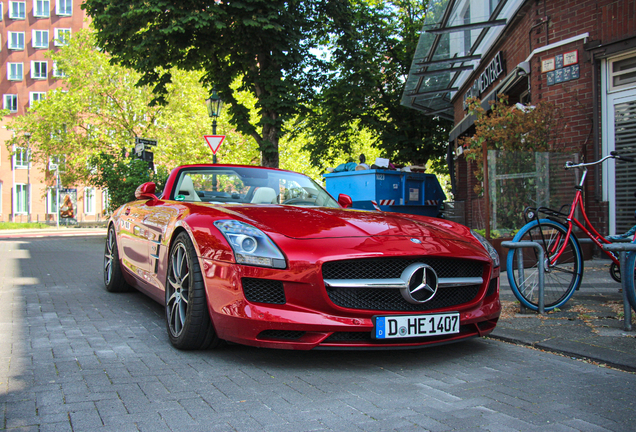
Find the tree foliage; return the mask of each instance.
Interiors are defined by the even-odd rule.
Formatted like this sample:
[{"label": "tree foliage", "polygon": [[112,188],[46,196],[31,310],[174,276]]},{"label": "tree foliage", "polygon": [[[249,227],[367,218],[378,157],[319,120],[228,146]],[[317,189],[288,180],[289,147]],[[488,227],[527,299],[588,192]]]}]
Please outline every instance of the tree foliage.
[{"label": "tree foliage", "polygon": [[298,128],[306,128],[310,131],[308,147],[314,164],[331,163],[335,154],[351,153],[361,131],[369,131],[375,138],[374,143],[381,151],[382,155],[397,163],[425,165],[429,159],[441,161],[446,152],[448,131],[452,123],[445,120],[424,115],[420,112],[399,104],[424,19],[427,3],[416,0],[396,0],[390,1],[356,0],[351,2],[352,6],[347,27],[342,33],[327,34],[322,42],[326,48],[325,55],[330,69],[321,82],[321,91],[311,103],[312,111],[302,118]]},{"label": "tree foliage", "polygon": [[103,189],[108,189],[109,193],[109,210],[111,211],[128,202],[135,200],[135,192],[138,186],[149,181],[155,182],[157,189],[157,196],[163,190],[169,174],[168,170],[163,167],[158,167],[157,171],[149,170],[149,163],[133,157],[125,158],[121,158],[111,155],[102,153],[91,157],[90,162],[94,168],[90,174],[90,183]]},{"label": "tree foliage", "polygon": [[[139,85],[153,85],[157,103],[165,103],[169,83],[174,82],[173,68],[189,71],[203,69],[202,83],[210,90],[215,86],[220,96],[228,105],[229,120],[242,134],[254,138],[262,155],[262,165],[275,167],[279,165],[278,147],[285,123],[298,113],[301,106],[299,101],[308,99],[313,89],[315,70],[318,63],[315,52],[311,50],[316,36],[340,27],[348,4],[346,0],[325,1],[315,0],[241,0],[217,2],[198,0],[179,2],[164,0],[87,0],[82,7],[87,11],[98,31],[97,38],[100,46],[113,56],[113,61],[140,72]],[[256,99],[257,118],[251,118],[250,109],[238,99],[232,86],[238,80],[238,90],[252,93]]]}]

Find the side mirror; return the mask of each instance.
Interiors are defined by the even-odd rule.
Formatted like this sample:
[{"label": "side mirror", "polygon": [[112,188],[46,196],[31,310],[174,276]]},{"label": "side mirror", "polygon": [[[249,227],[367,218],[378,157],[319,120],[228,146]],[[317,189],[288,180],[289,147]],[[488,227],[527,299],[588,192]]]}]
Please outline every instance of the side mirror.
[{"label": "side mirror", "polygon": [[154,200],[158,199],[156,195],[155,196],[156,187],[155,183],[151,182],[146,182],[138,187],[135,192],[136,199],[141,200],[145,199]]},{"label": "side mirror", "polygon": [[349,195],[343,194],[339,194],[338,199],[338,203],[344,208],[348,208],[352,206],[353,202],[352,203],[352,199]]}]

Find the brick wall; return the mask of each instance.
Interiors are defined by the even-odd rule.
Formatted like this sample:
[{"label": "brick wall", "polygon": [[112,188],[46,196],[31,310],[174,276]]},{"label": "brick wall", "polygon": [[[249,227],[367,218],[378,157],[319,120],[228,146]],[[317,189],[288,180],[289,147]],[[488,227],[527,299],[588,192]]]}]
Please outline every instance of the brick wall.
[{"label": "brick wall", "polygon": [[[532,50],[589,32],[589,39],[576,41],[552,50],[535,54],[531,60],[530,89],[531,104],[548,100],[560,107],[567,123],[566,130],[558,145],[564,151],[579,153],[589,161],[594,160],[593,109],[593,86],[597,86],[600,95],[600,77],[593,83],[593,65],[584,47],[585,42],[598,41],[605,44],[636,36],[636,0],[609,1],[541,0],[527,2],[513,19],[508,29],[498,43],[480,63],[483,69],[497,52],[502,51],[506,65],[506,73],[510,73],[519,63],[526,60]],[[546,73],[541,73],[541,60],[573,50],[578,51],[578,62],[580,69],[580,78],[548,86]],[[466,200],[466,224],[478,223],[475,213],[478,204],[471,201],[479,199],[472,190],[476,181],[465,161],[460,157],[458,161],[456,200]],[[607,233],[608,203],[598,202],[598,196],[594,193],[595,171],[590,169],[586,186],[586,204],[592,222],[599,225],[600,233]],[[463,109],[463,95],[466,89],[460,89],[460,93],[455,102],[455,123],[461,121],[467,113]],[[477,69],[469,83],[483,70]]]}]

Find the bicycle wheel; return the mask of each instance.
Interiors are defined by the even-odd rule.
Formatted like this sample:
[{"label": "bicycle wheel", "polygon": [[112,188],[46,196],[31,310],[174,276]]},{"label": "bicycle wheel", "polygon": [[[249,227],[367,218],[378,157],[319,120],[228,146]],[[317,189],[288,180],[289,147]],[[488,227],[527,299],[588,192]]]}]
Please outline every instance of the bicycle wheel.
[{"label": "bicycle wheel", "polygon": [[633,310],[636,311],[636,290],[634,281],[634,277],[636,277],[635,271],[636,261],[636,252],[628,252],[626,259],[626,270],[624,271],[626,280],[623,286],[630,304]]},{"label": "bicycle wheel", "polygon": [[[566,303],[580,285],[583,271],[583,262],[581,250],[576,238],[571,235],[561,255],[556,263],[548,265],[548,259],[555,256],[562,247],[568,230],[560,223],[545,219],[539,223],[535,220],[527,224],[518,232],[512,241],[534,241],[543,245],[545,263],[538,263],[538,254],[534,248],[510,249],[507,258],[507,274],[511,289],[522,305],[533,310],[538,310],[539,296],[539,276],[538,265],[544,265],[544,309],[548,311],[561,306]],[[520,253],[523,261],[523,267],[519,268],[519,259]]]}]

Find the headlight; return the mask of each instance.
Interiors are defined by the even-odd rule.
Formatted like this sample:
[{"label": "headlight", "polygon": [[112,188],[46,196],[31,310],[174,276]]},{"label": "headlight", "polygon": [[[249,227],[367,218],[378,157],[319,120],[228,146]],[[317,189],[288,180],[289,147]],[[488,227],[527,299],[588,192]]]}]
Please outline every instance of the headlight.
[{"label": "headlight", "polygon": [[494,247],[490,243],[489,241],[482,236],[471,229],[471,234],[479,241],[489,254],[494,263],[494,267],[500,267],[500,259],[498,254]]},{"label": "headlight", "polygon": [[220,220],[213,223],[221,232],[225,236],[233,250],[237,262],[242,264],[258,266],[278,268],[282,269],[286,268],[286,262],[284,256],[275,244],[265,233],[249,224],[233,220]]}]

